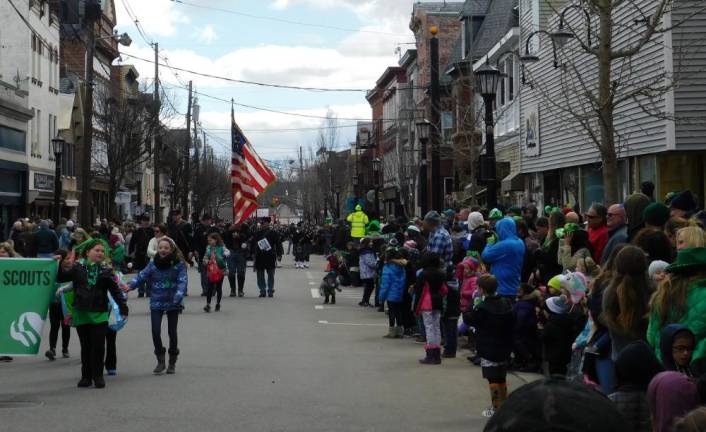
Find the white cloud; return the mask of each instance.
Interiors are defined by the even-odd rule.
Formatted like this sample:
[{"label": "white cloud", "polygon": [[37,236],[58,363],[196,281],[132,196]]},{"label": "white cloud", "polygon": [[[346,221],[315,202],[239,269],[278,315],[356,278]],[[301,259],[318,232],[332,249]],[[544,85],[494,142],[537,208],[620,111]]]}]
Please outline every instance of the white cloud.
[{"label": "white cloud", "polygon": [[[190,22],[189,17],[176,7],[173,1],[167,0],[124,0],[115,2],[118,26],[125,29],[131,26],[137,32],[133,25],[133,20],[131,16],[138,20],[144,30],[148,33],[148,37],[156,37],[161,36],[170,37],[176,35],[179,27]],[[125,7],[125,3],[129,8],[129,12]]]},{"label": "white cloud", "polygon": [[[266,45],[258,47],[238,49],[216,59],[211,59],[190,50],[162,50],[161,55],[169,59],[170,64],[199,72],[245,80],[294,86],[337,88],[356,88],[365,89],[373,86],[378,76],[395,60],[392,55],[380,56],[351,56],[332,48],[292,47],[276,45]],[[151,60],[154,55],[152,49],[144,45],[135,44],[128,48],[123,48],[125,63],[134,63],[143,78],[153,75],[153,66],[149,63],[132,59],[129,54]],[[198,87],[222,87],[229,84],[221,80],[180,72],[180,76],[185,80],[191,79]],[[161,80],[177,84],[175,78],[162,67]]]},{"label": "white cloud", "polygon": [[201,42],[208,44],[210,44],[219,38],[217,34],[216,34],[215,30],[212,25],[208,24],[199,31],[198,32],[197,39]]}]

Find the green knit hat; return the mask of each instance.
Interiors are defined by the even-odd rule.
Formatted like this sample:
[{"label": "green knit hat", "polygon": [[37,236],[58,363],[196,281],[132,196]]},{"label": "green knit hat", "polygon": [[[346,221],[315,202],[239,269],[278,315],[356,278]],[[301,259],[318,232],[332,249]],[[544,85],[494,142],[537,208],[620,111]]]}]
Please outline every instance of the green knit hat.
[{"label": "green knit hat", "polygon": [[661,203],[655,202],[648,205],[643,212],[645,222],[649,225],[661,227],[665,225],[669,221],[670,215],[670,209],[665,205]]},{"label": "green knit hat", "polygon": [[665,271],[669,273],[678,273],[689,270],[700,268],[706,268],[706,248],[702,247],[695,248],[686,248],[678,251],[676,261],[670,265],[666,267]]},{"label": "green knit hat", "polygon": [[369,233],[374,232],[379,232],[381,228],[380,226],[380,222],[377,220],[373,220],[368,224],[367,229],[367,230]]},{"label": "green knit hat", "polygon": [[564,233],[567,234],[575,232],[580,230],[581,228],[578,224],[574,223],[566,223],[564,227]]},{"label": "green knit hat", "polygon": [[498,220],[503,218],[503,214],[502,213],[499,209],[495,208],[493,208],[490,212],[488,218],[490,220]]}]

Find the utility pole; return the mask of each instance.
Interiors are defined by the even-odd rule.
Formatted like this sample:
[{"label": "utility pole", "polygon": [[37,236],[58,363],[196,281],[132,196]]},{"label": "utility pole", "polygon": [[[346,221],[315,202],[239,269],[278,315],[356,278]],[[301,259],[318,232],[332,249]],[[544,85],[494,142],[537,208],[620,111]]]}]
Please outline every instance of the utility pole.
[{"label": "utility pole", "polygon": [[184,168],[183,186],[181,202],[182,210],[183,213],[188,214],[189,181],[190,177],[190,160],[191,138],[191,123],[193,99],[192,92],[192,81],[189,81],[189,91],[187,112],[186,117],[187,131],[187,135],[185,144],[183,160]]},{"label": "utility pole", "polygon": [[433,26],[431,30],[432,37],[430,41],[431,83],[431,115],[430,119],[431,123],[431,174],[432,185],[431,202],[431,209],[438,211],[442,211],[443,204],[441,187],[442,183],[440,166],[441,126],[440,103],[439,64],[439,41],[436,36],[439,27]]},{"label": "utility pole", "polygon": [[81,224],[87,227],[92,225],[92,195],[91,190],[92,178],[91,171],[93,128],[93,108],[94,62],[95,38],[95,20],[100,18],[100,5],[95,1],[90,1],[87,6],[91,9],[86,11],[85,17],[87,30],[87,49],[85,65],[85,100],[83,121],[84,135],[84,143],[81,162],[81,210],[80,214]]},{"label": "utility pole", "polygon": [[161,207],[161,201],[160,172],[159,167],[161,155],[161,141],[158,135],[160,127],[159,113],[160,111],[159,84],[159,60],[158,56],[159,48],[159,43],[154,43],[154,64],[155,68],[154,83],[154,107],[155,111],[154,116],[155,126],[154,124],[155,131],[153,135],[153,169],[154,221],[155,225],[161,223],[162,216]]}]

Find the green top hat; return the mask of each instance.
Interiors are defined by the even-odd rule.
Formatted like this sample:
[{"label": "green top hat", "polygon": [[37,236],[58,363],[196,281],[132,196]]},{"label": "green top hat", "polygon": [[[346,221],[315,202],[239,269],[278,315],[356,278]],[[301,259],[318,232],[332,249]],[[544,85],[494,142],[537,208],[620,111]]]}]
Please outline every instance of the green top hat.
[{"label": "green top hat", "polygon": [[688,248],[678,251],[676,261],[670,265],[666,267],[665,271],[669,273],[679,273],[688,270],[700,268],[706,269],[706,247],[697,247],[695,248]]}]

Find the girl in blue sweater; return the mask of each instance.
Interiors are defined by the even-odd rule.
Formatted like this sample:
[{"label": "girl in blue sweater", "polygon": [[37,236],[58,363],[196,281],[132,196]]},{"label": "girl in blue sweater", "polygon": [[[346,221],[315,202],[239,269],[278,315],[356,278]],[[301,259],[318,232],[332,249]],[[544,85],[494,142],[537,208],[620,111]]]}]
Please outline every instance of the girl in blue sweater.
[{"label": "girl in blue sweater", "polygon": [[406,260],[402,259],[398,248],[389,248],[386,253],[386,262],[383,268],[379,293],[379,301],[381,305],[387,300],[389,312],[389,331],[385,338],[402,338],[404,334],[403,315],[403,304],[404,291],[406,287]]},{"label": "girl in blue sweater", "polygon": [[[176,361],[179,354],[177,329],[178,317],[183,309],[183,300],[187,290],[187,270],[184,257],[171,238],[164,236],[158,241],[158,251],[154,258],[127,286],[128,290],[133,290],[147,282],[151,288],[150,302],[152,333],[155,354],[158,362],[153,372],[160,375],[166,368],[167,374],[174,374]],[[165,363],[165,355],[166,351],[162,343],[161,334],[162,317],[166,314],[167,318],[169,341],[169,365],[167,369]]]}]

